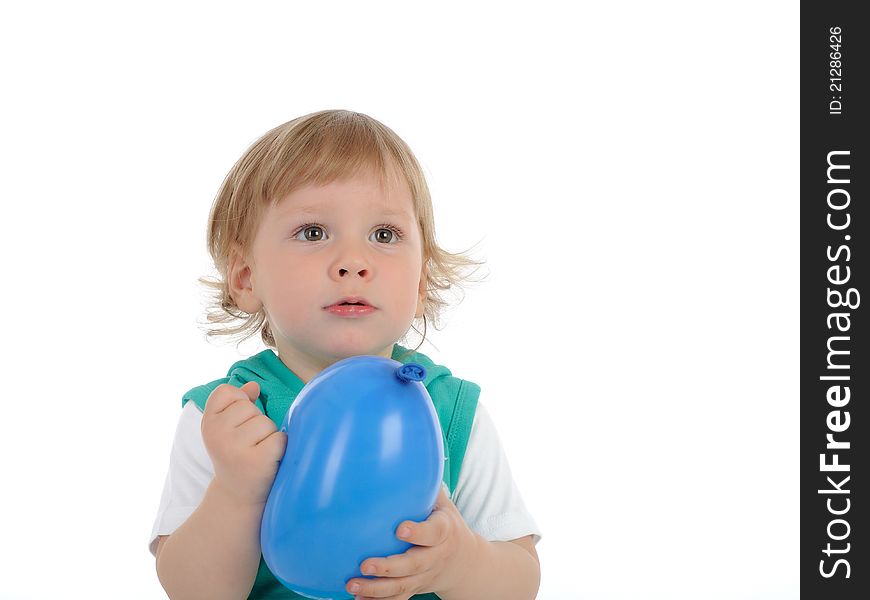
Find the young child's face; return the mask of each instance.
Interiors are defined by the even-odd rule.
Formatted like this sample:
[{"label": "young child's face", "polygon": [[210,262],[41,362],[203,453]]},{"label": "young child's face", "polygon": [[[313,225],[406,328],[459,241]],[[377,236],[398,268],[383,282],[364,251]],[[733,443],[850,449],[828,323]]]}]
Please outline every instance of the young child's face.
[{"label": "young child's face", "polygon": [[[280,358],[305,382],[334,361],[354,355],[376,355],[390,357],[393,345],[407,331],[415,316],[422,316],[425,285],[422,269],[422,242],[409,189],[404,181],[383,189],[372,172],[364,172],[354,177],[321,186],[309,186],[296,190],[267,211],[258,229],[252,248],[247,283],[250,287],[249,300],[264,305]],[[341,314],[326,309],[348,296],[360,296],[375,309],[367,313]]]}]

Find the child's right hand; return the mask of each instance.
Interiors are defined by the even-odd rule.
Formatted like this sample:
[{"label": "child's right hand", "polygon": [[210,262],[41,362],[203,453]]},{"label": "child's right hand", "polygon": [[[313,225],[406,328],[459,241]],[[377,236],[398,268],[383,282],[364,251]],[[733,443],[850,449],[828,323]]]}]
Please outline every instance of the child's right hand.
[{"label": "child's right hand", "polygon": [[213,463],[215,472],[214,483],[233,499],[243,504],[265,504],[285,449],[287,438],[286,433],[280,432],[273,421],[259,410],[254,404],[259,395],[259,385],[255,382],[248,382],[240,388],[224,383],[213,390],[207,400],[201,423],[202,435],[206,449]]}]

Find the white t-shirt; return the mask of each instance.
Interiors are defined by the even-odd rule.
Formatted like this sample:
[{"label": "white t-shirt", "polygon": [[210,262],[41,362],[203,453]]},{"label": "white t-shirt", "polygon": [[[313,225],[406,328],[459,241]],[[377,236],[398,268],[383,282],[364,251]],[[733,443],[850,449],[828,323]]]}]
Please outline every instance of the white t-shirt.
[{"label": "white t-shirt", "polygon": [[[457,484],[451,498],[470,529],[489,541],[508,541],[532,534],[535,545],[541,538],[541,532],[525,506],[513,479],[508,461],[491,418],[479,400]],[[214,475],[213,464],[205,448],[201,434],[201,422],[202,412],[194,402],[187,402],[183,408],[170,455],[169,467],[158,511],[149,540],[149,551],[156,556],[157,536],[170,534],[188,518],[201,502]]]}]

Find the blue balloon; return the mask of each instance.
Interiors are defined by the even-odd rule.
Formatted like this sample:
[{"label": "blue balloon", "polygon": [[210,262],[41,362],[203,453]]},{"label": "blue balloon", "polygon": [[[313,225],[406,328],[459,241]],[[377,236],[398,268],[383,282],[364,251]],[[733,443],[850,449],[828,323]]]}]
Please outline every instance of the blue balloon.
[{"label": "blue balloon", "polygon": [[261,548],[266,565],[286,587],[309,598],[351,599],[345,588],[348,579],[362,576],[359,565],[367,558],[403,553],[413,545],[396,537],[397,525],[406,520],[423,521],[432,513],[441,484],[445,462],[443,434],[431,399],[423,383],[426,368],[416,363],[403,364],[387,358],[374,356],[356,356],[333,363],[306,384],[285,417],[281,429],[287,433],[287,446],[268,497],[261,524]]}]

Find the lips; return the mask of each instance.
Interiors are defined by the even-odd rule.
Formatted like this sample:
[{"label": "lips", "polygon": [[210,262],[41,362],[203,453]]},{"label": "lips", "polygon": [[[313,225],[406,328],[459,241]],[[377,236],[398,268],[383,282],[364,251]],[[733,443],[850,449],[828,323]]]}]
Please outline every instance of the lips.
[{"label": "lips", "polygon": [[364,298],[360,296],[347,296],[324,308],[324,310],[331,314],[342,318],[357,319],[373,314],[377,309],[373,306]]},{"label": "lips", "polygon": [[372,308],[376,308],[368,302],[364,297],[358,296],[348,296],[342,298],[330,305],[324,308],[328,308],[345,305],[348,306],[354,305],[361,306],[367,306]]}]

